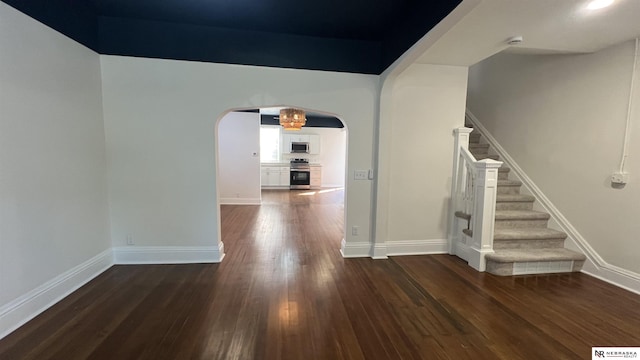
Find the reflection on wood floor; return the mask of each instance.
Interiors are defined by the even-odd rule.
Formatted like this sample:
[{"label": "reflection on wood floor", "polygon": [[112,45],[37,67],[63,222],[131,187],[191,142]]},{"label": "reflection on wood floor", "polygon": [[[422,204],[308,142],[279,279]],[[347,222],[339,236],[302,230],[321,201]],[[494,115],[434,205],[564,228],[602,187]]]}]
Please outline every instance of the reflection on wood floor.
[{"label": "reflection on wood floor", "polygon": [[476,272],[459,259],[448,255],[398,257],[387,260],[343,259],[339,252],[343,231],[343,190],[322,193],[306,191],[265,191],[263,206],[222,206],[222,231],[227,256],[221,264],[115,266],[0,342],[0,359],[590,359],[591,346],[640,346],[640,297],[582,274],[504,278]]}]

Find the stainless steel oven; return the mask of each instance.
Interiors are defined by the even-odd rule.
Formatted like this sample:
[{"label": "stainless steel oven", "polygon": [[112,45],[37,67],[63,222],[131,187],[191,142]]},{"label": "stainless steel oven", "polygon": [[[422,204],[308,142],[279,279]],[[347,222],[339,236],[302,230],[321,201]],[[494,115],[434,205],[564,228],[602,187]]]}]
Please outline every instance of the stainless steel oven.
[{"label": "stainless steel oven", "polygon": [[290,189],[310,189],[310,167],[307,159],[292,159],[290,162]]}]

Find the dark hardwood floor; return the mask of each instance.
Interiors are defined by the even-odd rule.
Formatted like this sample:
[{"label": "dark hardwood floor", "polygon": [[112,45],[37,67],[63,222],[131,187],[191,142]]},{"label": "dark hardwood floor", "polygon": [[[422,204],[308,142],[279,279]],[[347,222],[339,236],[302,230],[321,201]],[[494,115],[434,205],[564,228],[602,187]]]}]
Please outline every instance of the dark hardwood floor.
[{"label": "dark hardwood floor", "polygon": [[343,259],[339,252],[343,223],[342,190],[319,193],[299,191],[265,191],[263,206],[222,206],[222,231],[227,255],[222,264],[115,266],[16,331],[0,341],[0,359],[389,359],[591,359],[591,346],[640,346],[640,297],[583,274],[513,277],[504,278],[476,272],[459,259],[448,255],[394,257],[388,260]]}]

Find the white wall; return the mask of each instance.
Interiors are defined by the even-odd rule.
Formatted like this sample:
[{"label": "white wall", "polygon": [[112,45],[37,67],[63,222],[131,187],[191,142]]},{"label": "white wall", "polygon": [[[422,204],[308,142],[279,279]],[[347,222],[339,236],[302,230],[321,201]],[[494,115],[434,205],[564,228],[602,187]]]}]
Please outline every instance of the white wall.
[{"label": "white wall", "polygon": [[[378,219],[377,247],[383,252],[385,242],[389,254],[406,253],[442,252],[446,250],[448,204],[450,195],[453,140],[452,129],[463,126],[467,79],[467,67],[420,64],[413,64],[395,78],[390,79],[389,92],[385,98],[387,111],[383,112],[380,136],[382,140],[379,155],[382,169],[387,169],[379,176],[387,176],[381,183],[378,196],[379,207],[386,211],[378,214],[384,218]],[[394,242],[403,243],[402,247]]]},{"label": "white wall", "polygon": [[345,169],[346,153],[347,143],[346,145],[347,131],[345,128],[341,129],[333,128],[314,128],[313,132],[321,136],[321,151],[319,155],[316,155],[315,161],[322,165],[322,187],[343,187],[345,183]]},{"label": "white wall", "polygon": [[111,262],[108,217],[104,132],[102,117],[99,55],[0,2],[0,4],[0,335],[28,318],[69,289],[88,279],[75,278],[67,272],[103,253],[105,263],[98,265],[99,269],[83,268],[89,271],[100,271]]},{"label": "white wall", "polygon": [[[288,105],[337,114],[345,122],[353,136],[349,139],[348,162],[351,168],[372,168],[372,152],[373,130],[379,84],[377,76],[328,72],[110,56],[102,56],[103,96],[110,190],[112,237],[115,246],[124,245],[127,234],[132,234],[138,246],[207,246],[219,241],[218,214],[216,193],[215,130],[217,119],[230,108],[254,108],[282,105]],[[371,180],[347,183],[347,226],[358,225],[361,230],[358,236],[347,235],[347,241],[369,241],[371,220]]]},{"label": "white wall", "polygon": [[613,189],[608,178],[619,166],[622,148],[632,69],[634,48],[633,42],[627,42],[592,54],[535,56],[500,54],[471,67],[469,85],[469,108],[561,212],[606,262],[640,274],[640,244],[637,240],[640,233],[640,168],[638,160],[640,156],[640,87],[635,89],[632,134],[628,170],[631,174],[631,181],[622,189]]},{"label": "white wall", "polygon": [[230,112],[222,118],[218,124],[218,167],[219,183],[218,194],[221,204],[260,204],[261,196],[259,143],[260,145],[260,114],[256,113],[236,112]]}]

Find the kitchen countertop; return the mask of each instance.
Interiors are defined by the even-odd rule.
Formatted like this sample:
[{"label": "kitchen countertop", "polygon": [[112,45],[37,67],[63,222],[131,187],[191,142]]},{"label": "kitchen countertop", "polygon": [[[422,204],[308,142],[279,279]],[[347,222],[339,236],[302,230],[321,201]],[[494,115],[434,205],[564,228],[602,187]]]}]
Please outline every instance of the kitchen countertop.
[{"label": "kitchen countertop", "polygon": [[[264,167],[270,167],[268,166],[278,167],[278,166],[282,167],[286,167],[290,166],[290,162],[286,161],[288,162],[277,162],[263,163],[259,164]],[[309,166],[319,167],[322,166],[321,163],[309,163]]]},{"label": "kitchen countertop", "polygon": [[264,166],[288,166],[291,164],[288,162],[271,162],[269,163],[262,163],[259,165]]}]

